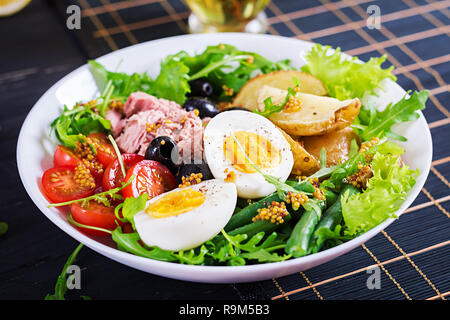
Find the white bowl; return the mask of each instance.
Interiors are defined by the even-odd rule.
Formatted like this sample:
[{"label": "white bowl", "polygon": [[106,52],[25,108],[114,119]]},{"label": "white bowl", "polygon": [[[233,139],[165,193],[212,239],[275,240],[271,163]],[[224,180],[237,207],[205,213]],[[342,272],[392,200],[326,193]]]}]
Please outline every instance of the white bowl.
[{"label": "white bowl", "polygon": [[[157,275],[182,280],[211,283],[230,283],[255,281],[279,277],[306,270],[331,260],[357,247],[371,238],[392,223],[396,219],[389,219],[360,236],[338,246],[311,255],[282,262],[242,266],[192,266],[148,259],[117,250],[111,241],[90,237],[80,232],[67,222],[65,215],[55,208],[47,208],[49,203],[40,191],[40,180],[44,171],[52,166],[52,155],[57,143],[50,133],[50,122],[58,116],[63,104],[71,106],[78,101],[91,99],[96,93],[97,87],[86,64],[69,74],[52,86],[38,101],[31,110],[24,122],[19,136],[17,148],[17,158],[19,173],[25,188],[31,198],[41,211],[45,215],[62,230],[81,243],[107,257],[134,268]],[[151,41],[122,49],[99,58],[98,61],[113,71],[120,65],[118,71],[133,72],[147,72],[154,77],[159,73],[159,61],[169,54],[184,50],[189,53],[200,52],[208,45],[215,45],[219,43],[232,44],[243,50],[256,52],[272,60],[290,59],[296,67],[305,63],[301,55],[311,47],[312,43],[278,36],[224,33],[220,34],[186,35]],[[397,213],[398,216],[410,205],[420,192],[429,172],[432,156],[432,144],[430,131],[423,115],[420,111],[420,118],[416,121],[399,125],[394,130],[407,137],[408,141],[400,144],[407,150],[403,159],[410,167],[420,169],[420,174],[414,187]],[[393,81],[387,80],[383,83],[385,92],[375,99],[381,107],[398,100],[405,94],[404,90]]]}]

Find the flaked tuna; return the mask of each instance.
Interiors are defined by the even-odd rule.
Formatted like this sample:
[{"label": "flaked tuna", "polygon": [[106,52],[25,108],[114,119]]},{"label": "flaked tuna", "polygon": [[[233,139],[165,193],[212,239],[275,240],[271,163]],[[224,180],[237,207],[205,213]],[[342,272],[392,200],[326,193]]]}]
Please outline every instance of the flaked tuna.
[{"label": "flaked tuna", "polygon": [[110,119],[113,133],[118,146],[124,153],[136,153],[144,155],[149,143],[155,138],[159,136],[167,136],[172,138],[178,146],[180,158],[185,162],[192,162],[189,160],[194,159],[201,162],[203,151],[203,126],[202,121],[193,111],[187,112],[179,105],[174,102],[163,99],[159,99],[155,97],[142,92],[137,92],[130,95],[124,106],[123,110],[125,117],[118,120],[116,113],[108,113],[106,118]]}]

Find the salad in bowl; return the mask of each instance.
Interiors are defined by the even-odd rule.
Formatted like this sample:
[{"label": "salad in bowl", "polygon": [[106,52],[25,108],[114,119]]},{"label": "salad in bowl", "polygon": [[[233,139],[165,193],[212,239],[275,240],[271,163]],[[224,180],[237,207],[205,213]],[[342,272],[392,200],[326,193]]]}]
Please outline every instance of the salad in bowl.
[{"label": "salad in bowl", "polygon": [[37,182],[50,208],[58,208],[72,226],[96,239],[106,239],[119,250],[139,257],[176,264],[208,266],[250,266],[275,263],[317,254],[357,238],[396,215],[415,184],[420,172],[403,159],[405,138],[394,129],[400,124],[417,120],[429,96],[427,91],[405,93],[401,99],[387,103],[382,110],[374,101],[383,94],[383,82],[396,80],[391,68],[382,68],[386,56],[371,58],[367,63],[347,56],[336,49],[316,44],[303,53],[305,64],[300,67],[293,65],[290,60],[273,60],[224,42],[207,46],[196,54],[180,51],[161,59],[159,74],[117,72],[94,60],[87,64],[97,86],[97,94],[91,99],[64,106],[48,128],[59,143],[54,147],[52,163]]}]

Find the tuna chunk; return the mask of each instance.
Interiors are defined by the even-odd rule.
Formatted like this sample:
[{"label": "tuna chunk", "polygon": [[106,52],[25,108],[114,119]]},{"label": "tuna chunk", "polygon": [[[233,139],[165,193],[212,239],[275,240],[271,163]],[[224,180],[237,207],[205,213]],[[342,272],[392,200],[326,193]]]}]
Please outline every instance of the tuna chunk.
[{"label": "tuna chunk", "polygon": [[137,92],[130,95],[124,107],[124,111],[126,118],[119,121],[118,126],[123,122],[123,129],[117,130],[120,134],[116,137],[116,141],[119,147],[123,152],[130,153],[136,153],[144,155],[149,143],[155,138],[159,136],[167,136],[172,138],[178,146],[180,158],[185,162],[194,159],[201,162],[203,151],[203,126],[202,121],[193,111],[187,112],[180,106],[174,102],[157,98],[141,92]]},{"label": "tuna chunk", "polygon": [[122,114],[119,112],[111,109],[106,112],[105,118],[109,120],[111,124],[111,130],[114,136],[115,137],[119,135],[123,128],[125,124],[125,119],[122,119]]},{"label": "tuna chunk", "polygon": [[166,109],[177,108],[181,108],[177,103],[164,99],[160,99],[148,94],[141,92],[135,92],[130,95],[125,104],[123,110],[126,117],[128,117],[141,111],[162,109],[162,108]]}]

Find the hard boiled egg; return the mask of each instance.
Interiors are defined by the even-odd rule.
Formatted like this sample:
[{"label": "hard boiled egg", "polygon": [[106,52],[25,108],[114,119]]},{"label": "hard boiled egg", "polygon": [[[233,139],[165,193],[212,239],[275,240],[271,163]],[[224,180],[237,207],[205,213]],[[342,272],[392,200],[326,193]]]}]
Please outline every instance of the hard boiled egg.
[{"label": "hard boiled egg", "polygon": [[134,216],[135,227],[142,241],[149,246],[156,246],[162,249],[175,251],[191,249],[209,240],[219,233],[229,220],[234,211],[237,199],[237,194],[235,185],[222,180],[212,179],[187,187],[175,189],[155,197],[148,201],[145,209]]},{"label": "hard boiled egg", "polygon": [[290,145],[281,132],[271,121],[264,117],[255,113],[238,110],[233,110],[220,113],[210,120],[204,131],[204,150],[205,158],[214,177],[235,183],[239,197],[250,199],[262,197],[275,191],[274,185],[266,181],[262,174],[257,171],[252,164],[256,165],[264,173],[275,177],[284,182],[291,173],[294,161]]}]

